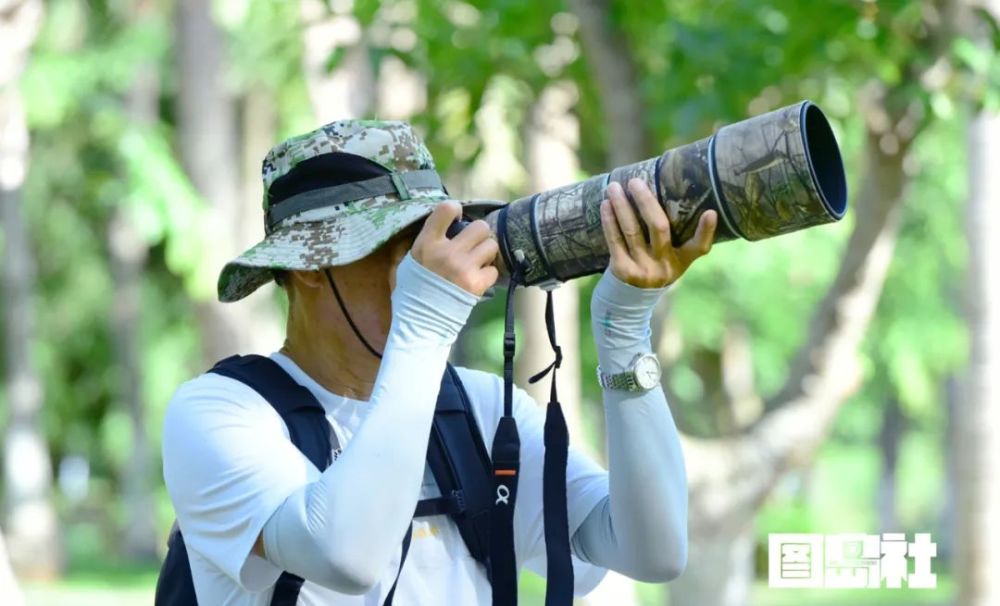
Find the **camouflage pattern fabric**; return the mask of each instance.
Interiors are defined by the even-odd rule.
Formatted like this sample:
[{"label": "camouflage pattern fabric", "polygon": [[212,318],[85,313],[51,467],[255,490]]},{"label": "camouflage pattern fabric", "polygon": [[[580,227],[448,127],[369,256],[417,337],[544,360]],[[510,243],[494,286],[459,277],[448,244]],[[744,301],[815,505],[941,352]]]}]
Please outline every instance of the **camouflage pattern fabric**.
[{"label": "camouflage pattern fabric", "polygon": [[[826,123],[820,111],[807,100],[778,110],[722,128],[716,135],[666,151],[661,156],[614,169],[609,173],[513,201],[506,210],[505,254],[509,257],[519,249],[525,258],[524,284],[545,286],[605,270],[610,259],[600,222],[599,207],[612,180],[625,186],[632,177],[645,181],[655,192],[670,221],[673,245],[679,246],[694,236],[701,215],[709,209],[719,212],[715,243],[738,239],[759,240],[841,219],[847,201],[842,166],[831,132],[829,155],[821,166],[835,199],[826,202],[818,185],[803,126],[807,111],[817,112],[813,118]],[[498,232],[499,210],[486,217],[494,232]]]},{"label": "camouflage pattern fabric", "polygon": [[709,210],[715,210],[719,216],[715,236],[715,243],[732,240],[738,237],[724,206],[720,204],[712,178],[710,151],[714,142],[714,137],[710,137],[667,151],[659,158],[658,190],[671,224],[673,243],[679,246],[693,237],[702,214]]},{"label": "camouflage pattern fabric", "polygon": [[[272,270],[313,270],[347,264],[367,256],[408,226],[423,219],[441,202],[451,199],[442,189],[410,189],[411,199],[401,200],[393,193],[344,204],[313,209],[287,218],[267,232],[263,240],[226,265],[221,272],[218,283],[218,296],[221,301],[228,302],[240,300],[272,279]],[[263,161],[262,174],[265,191],[263,206],[266,213],[268,205],[267,191],[277,179],[287,174],[303,161],[332,152],[350,153],[369,159],[396,173],[435,169],[431,154],[409,124],[397,121],[345,120],[331,123],[313,131],[284,141],[270,150]],[[469,209],[469,214],[481,214],[504,203],[487,200],[455,200]]]},{"label": "camouflage pattern fabric", "polygon": [[[722,128],[715,137],[716,168],[723,206],[739,234],[747,240],[755,241],[838,220],[842,217],[846,200],[831,200],[829,206],[820,190],[806,143],[804,123],[807,110],[819,111],[810,102],[805,101]],[[842,190],[846,196],[846,186]]]}]

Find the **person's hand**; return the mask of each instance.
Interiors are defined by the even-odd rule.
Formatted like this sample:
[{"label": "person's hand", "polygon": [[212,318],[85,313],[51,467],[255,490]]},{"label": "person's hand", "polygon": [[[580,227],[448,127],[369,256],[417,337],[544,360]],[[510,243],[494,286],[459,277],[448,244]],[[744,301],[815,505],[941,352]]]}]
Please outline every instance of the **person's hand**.
[{"label": "person's hand", "polygon": [[669,219],[645,181],[635,178],[627,184],[649,233],[649,243],[644,237],[639,221],[620,184],[613,182],[608,186],[608,199],[601,203],[600,211],[603,230],[610,254],[610,269],[619,280],[640,288],[659,288],[675,282],[696,259],[708,253],[712,245],[718,218],[716,211],[707,211],[700,217],[696,232],[690,239],[678,248],[673,247]]},{"label": "person's hand", "polygon": [[453,221],[461,218],[461,207],[458,203],[450,201],[439,204],[427,219],[414,242],[410,252],[413,258],[423,266],[478,297],[483,295],[498,279],[498,271],[492,264],[498,252],[498,244],[491,236],[488,224],[482,220],[473,221],[451,240],[446,237],[447,230]]}]

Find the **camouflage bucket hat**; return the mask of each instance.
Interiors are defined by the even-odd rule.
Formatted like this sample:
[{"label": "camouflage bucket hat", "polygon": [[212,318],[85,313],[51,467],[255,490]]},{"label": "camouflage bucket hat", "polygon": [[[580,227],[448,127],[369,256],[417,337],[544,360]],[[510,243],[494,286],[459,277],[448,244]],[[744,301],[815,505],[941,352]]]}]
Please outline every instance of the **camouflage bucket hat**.
[{"label": "camouflage bucket hat", "polygon": [[[286,140],[270,150],[263,163],[265,239],[224,266],[218,281],[218,297],[223,303],[242,299],[273,278],[273,270],[314,270],[351,263],[370,254],[406,227],[425,218],[441,202],[451,200],[435,170],[432,156],[408,123],[396,121],[345,120],[331,123],[309,133]],[[378,175],[347,182],[342,177],[326,183],[315,177],[316,162],[332,158],[348,158],[369,164]],[[314,175],[293,195],[278,199],[272,190],[311,163]],[[477,216],[504,203],[487,200],[457,200],[471,216]]]}]

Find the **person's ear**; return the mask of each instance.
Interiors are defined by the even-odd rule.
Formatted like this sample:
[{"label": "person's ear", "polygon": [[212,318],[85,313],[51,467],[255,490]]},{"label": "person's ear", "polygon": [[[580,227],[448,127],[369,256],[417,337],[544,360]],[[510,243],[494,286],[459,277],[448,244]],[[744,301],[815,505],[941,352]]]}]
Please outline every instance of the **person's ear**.
[{"label": "person's ear", "polygon": [[323,288],[325,284],[325,278],[322,270],[296,270],[288,272],[288,281],[291,286],[304,289],[311,290]]},{"label": "person's ear", "polygon": [[393,271],[398,265],[413,246],[422,225],[422,221],[417,223],[412,224],[396,235],[387,243],[386,248]]},{"label": "person's ear", "polygon": [[390,241],[388,250],[390,265],[394,270],[399,264],[412,247],[413,241],[409,238],[396,238]]}]

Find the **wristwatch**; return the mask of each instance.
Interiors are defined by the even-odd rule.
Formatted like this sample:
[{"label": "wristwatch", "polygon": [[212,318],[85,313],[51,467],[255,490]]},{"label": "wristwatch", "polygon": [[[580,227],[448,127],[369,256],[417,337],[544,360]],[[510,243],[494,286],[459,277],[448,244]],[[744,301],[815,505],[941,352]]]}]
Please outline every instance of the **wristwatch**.
[{"label": "wristwatch", "polygon": [[660,362],[654,353],[638,353],[629,364],[629,369],[620,373],[604,373],[598,365],[597,372],[598,380],[602,388],[635,392],[649,391],[660,384],[661,372]]}]

